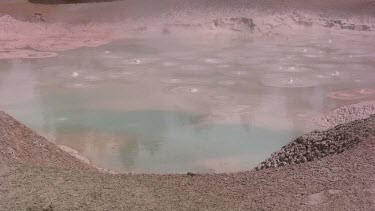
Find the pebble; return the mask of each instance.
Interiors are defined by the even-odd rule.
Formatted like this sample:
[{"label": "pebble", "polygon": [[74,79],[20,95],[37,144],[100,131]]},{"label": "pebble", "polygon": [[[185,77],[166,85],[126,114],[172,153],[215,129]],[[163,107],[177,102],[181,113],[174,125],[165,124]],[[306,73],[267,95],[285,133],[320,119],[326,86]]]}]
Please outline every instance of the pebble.
[{"label": "pebble", "polygon": [[341,74],[337,71],[336,71],[330,75],[334,76],[339,76]]},{"label": "pebble", "polygon": [[134,59],[133,62],[135,64],[140,64],[141,62],[141,60],[139,59]]},{"label": "pebble", "polygon": [[187,175],[190,176],[196,176],[197,174],[196,173],[188,172],[187,171]]},{"label": "pebble", "polygon": [[77,72],[73,72],[72,74],[72,78],[73,76],[74,78],[79,76],[79,73]]},{"label": "pebble", "polygon": [[198,92],[198,89],[196,88],[191,88],[190,87],[189,92],[194,93]]}]

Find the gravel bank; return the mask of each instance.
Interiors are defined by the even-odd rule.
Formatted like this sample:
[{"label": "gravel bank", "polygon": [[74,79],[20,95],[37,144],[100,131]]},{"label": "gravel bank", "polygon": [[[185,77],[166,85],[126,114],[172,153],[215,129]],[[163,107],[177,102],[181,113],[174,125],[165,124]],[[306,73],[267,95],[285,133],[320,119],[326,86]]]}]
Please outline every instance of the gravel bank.
[{"label": "gravel bank", "polygon": [[49,166],[53,166],[61,168],[86,169],[92,169],[89,166],[84,164],[55,145],[22,124],[4,112],[0,111],[0,157],[2,162],[17,162],[28,165]]},{"label": "gravel bank", "polygon": [[114,175],[75,169],[66,169],[57,167],[33,166],[22,164],[18,162],[0,162],[0,206],[5,210],[129,210],[371,210],[375,205],[375,182],[373,176],[375,172],[375,156],[373,152],[375,148],[375,141],[367,140],[362,142],[356,147],[340,154],[327,157],[319,161],[309,162],[303,165],[293,165],[281,168],[253,171],[231,174],[212,174],[190,176],[186,175]]},{"label": "gravel bank", "polygon": [[1,149],[13,148],[15,153],[0,152],[0,207],[4,210],[319,210],[371,210],[375,205],[375,180],[373,176],[375,172],[375,140],[369,136],[374,130],[375,116],[362,120],[342,125],[324,132],[314,132],[315,136],[339,137],[341,133],[346,134],[357,131],[356,146],[337,154],[302,164],[290,165],[280,168],[272,168],[259,171],[249,171],[230,174],[158,175],[153,174],[143,175],[121,174],[115,175],[91,170],[64,152],[12,118],[1,112],[0,119],[0,127]]},{"label": "gravel bank", "polygon": [[338,108],[327,114],[317,118],[313,118],[315,123],[324,127],[330,128],[335,126],[341,124],[347,123],[355,120],[368,118],[369,117],[374,114],[375,114],[375,101],[366,101],[368,102],[363,102],[356,104],[345,106]]},{"label": "gravel bank", "polygon": [[290,164],[297,164],[320,159],[326,156],[341,153],[355,146],[362,141],[374,136],[375,136],[375,115],[371,115],[368,119],[358,120],[344,124],[338,125],[336,127],[323,131],[315,131],[299,137],[283,147],[280,151],[273,153],[271,157],[262,162],[256,169],[259,170],[263,169],[289,165]]}]

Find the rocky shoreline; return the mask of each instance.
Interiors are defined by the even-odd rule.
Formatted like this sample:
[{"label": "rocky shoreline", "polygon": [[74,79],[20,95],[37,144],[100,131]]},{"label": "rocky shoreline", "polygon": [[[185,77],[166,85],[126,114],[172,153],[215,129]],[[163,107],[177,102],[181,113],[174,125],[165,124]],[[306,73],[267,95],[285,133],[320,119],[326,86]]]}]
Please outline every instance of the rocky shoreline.
[{"label": "rocky shoreline", "polygon": [[[271,168],[260,171],[250,171],[227,174],[171,174],[167,175],[147,174],[110,174],[101,172],[84,164],[6,114],[0,113],[0,207],[5,210],[169,210],[365,210],[371,210],[375,205],[375,182],[373,176],[375,172],[375,142],[374,138],[375,116],[337,126],[326,131],[310,133],[297,139],[283,148],[285,152],[291,152],[291,164],[302,143],[314,147],[329,156],[301,164],[289,165],[279,168]],[[315,157],[319,153],[310,155]]]},{"label": "rocky shoreline", "polygon": [[271,157],[262,162],[256,169],[257,170],[271,168],[293,164],[299,164],[320,159],[327,156],[341,153],[355,146],[362,141],[366,140],[371,137],[375,136],[375,115],[371,115],[369,118],[355,121],[344,124],[338,125],[336,127],[323,131],[314,131],[299,137],[282,147],[280,151],[273,153]]}]

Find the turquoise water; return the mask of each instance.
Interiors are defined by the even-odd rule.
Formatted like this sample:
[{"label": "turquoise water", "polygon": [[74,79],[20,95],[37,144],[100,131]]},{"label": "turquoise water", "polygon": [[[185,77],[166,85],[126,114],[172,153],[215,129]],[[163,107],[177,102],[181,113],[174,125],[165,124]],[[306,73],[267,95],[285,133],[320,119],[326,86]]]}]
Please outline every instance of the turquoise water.
[{"label": "turquoise water", "polygon": [[[280,40],[275,39],[258,41],[238,39],[200,40],[186,40],[167,38],[123,41],[96,48],[86,48],[59,53],[55,58],[24,60],[0,60],[0,109],[6,111],[56,144],[70,147],[85,156],[94,164],[107,169],[123,172],[185,173],[189,171],[198,172],[230,172],[250,169],[293,138],[318,127],[309,124],[308,118],[345,104],[374,98],[374,60],[373,47],[364,41],[358,41],[350,47],[347,39],[332,37],[313,37],[315,38]],[[342,98],[346,93],[355,93],[353,99]]]}]

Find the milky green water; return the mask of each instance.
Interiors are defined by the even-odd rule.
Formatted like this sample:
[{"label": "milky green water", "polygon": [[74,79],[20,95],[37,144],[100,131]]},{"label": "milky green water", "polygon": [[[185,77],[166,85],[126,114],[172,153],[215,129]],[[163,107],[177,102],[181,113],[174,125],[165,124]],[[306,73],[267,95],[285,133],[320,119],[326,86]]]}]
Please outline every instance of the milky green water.
[{"label": "milky green water", "polygon": [[88,48],[62,52],[55,58],[27,60],[0,60],[0,108],[57,144],[71,147],[88,158],[93,164],[109,169],[122,172],[184,173],[188,171],[201,172],[230,172],[250,169],[293,138],[318,127],[307,123],[310,117],[339,106],[374,98],[375,80],[375,51],[368,38],[362,38],[326,36],[284,39],[255,40],[245,39],[181,39],[168,37],[148,39],[127,40],[96,48]]}]

